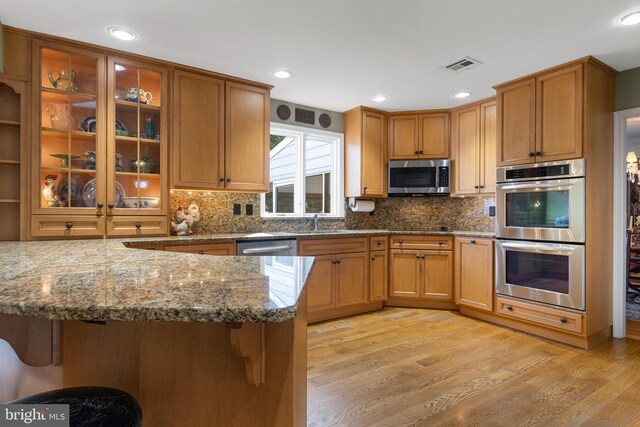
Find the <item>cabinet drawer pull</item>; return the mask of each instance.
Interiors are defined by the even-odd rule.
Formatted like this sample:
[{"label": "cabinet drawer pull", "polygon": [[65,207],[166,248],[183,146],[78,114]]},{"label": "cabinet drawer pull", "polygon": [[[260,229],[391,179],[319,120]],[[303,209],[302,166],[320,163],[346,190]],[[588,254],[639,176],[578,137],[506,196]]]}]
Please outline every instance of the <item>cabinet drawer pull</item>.
[{"label": "cabinet drawer pull", "polygon": [[421,150],[420,149],[419,154],[423,154],[423,150]]},{"label": "cabinet drawer pull", "polygon": [[203,255],[205,254],[204,250],[200,250],[199,249],[198,254]]},{"label": "cabinet drawer pull", "polygon": [[375,243],[379,246],[381,246],[383,242],[379,240]]},{"label": "cabinet drawer pull", "polygon": [[341,262],[342,261],[338,259],[337,262],[337,264],[340,264]]},{"label": "cabinet drawer pull", "polygon": [[531,152],[527,155],[530,157],[534,157],[535,155],[535,153],[533,152]]},{"label": "cabinet drawer pull", "polygon": [[339,262],[335,259],[333,259],[332,262],[332,264],[336,264]]},{"label": "cabinet drawer pull", "polygon": [[484,185],[479,185],[481,186],[478,188],[483,189],[486,187]]},{"label": "cabinet drawer pull", "polygon": [[371,260],[374,261],[376,260],[376,257],[375,256],[371,256]]},{"label": "cabinet drawer pull", "polygon": [[426,257],[426,255],[422,255],[421,258],[422,259],[424,260]]},{"label": "cabinet drawer pull", "polygon": [[398,243],[402,245],[403,244],[403,240],[399,240]]},{"label": "cabinet drawer pull", "polygon": [[113,209],[114,208],[114,204],[112,203],[108,203],[107,207],[110,209]]},{"label": "cabinet drawer pull", "polygon": [[421,259],[420,255],[416,255],[416,259]]},{"label": "cabinet drawer pull", "polygon": [[137,229],[140,229],[142,225],[141,222],[137,222],[134,224]]},{"label": "cabinet drawer pull", "polygon": [[439,240],[438,243],[439,245],[443,245],[444,241],[443,243],[443,240]]},{"label": "cabinet drawer pull", "polygon": [[561,317],[560,320],[561,323],[563,324],[567,323],[567,319],[565,317]]},{"label": "cabinet drawer pull", "polygon": [[509,311],[513,311],[513,307],[511,305],[507,305],[509,306],[506,306],[506,309]]},{"label": "cabinet drawer pull", "polygon": [[71,222],[67,222],[65,226],[66,226],[67,229],[71,229],[73,227],[73,223]]},{"label": "cabinet drawer pull", "polygon": [[102,209],[104,205],[102,202],[100,202],[97,204],[97,208],[99,209]]},{"label": "cabinet drawer pull", "polygon": [[475,185],[474,188],[477,189],[480,187],[477,185]]},{"label": "cabinet drawer pull", "polygon": [[476,240],[470,240],[470,244],[476,244]]}]

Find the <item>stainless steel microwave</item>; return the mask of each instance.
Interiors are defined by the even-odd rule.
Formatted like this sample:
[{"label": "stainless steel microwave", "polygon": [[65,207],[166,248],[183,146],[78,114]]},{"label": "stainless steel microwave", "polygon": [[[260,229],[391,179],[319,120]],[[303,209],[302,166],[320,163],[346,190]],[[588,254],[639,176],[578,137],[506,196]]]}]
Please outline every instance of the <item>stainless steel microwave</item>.
[{"label": "stainless steel microwave", "polygon": [[388,194],[397,196],[402,195],[444,195],[449,194],[450,190],[450,160],[389,160],[388,183]]}]

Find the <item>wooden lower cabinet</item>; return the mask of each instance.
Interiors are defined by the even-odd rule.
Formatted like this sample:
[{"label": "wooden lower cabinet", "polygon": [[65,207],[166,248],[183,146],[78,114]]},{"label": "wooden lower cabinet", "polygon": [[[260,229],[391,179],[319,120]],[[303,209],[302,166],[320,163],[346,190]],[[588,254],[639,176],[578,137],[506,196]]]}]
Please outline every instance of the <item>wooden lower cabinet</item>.
[{"label": "wooden lower cabinet", "polygon": [[355,253],[353,254],[344,254],[336,256],[337,265],[336,282],[336,307],[365,303],[368,301],[369,291],[368,272],[368,260],[367,253]]},{"label": "wooden lower cabinet", "polygon": [[493,307],[494,289],[494,243],[492,239],[470,238],[456,237],[455,242],[455,285],[456,291],[455,300],[457,304],[467,306],[486,311],[492,311]]},{"label": "wooden lower cabinet", "polygon": [[189,253],[195,253],[203,255],[224,256],[232,256],[236,254],[236,247],[235,242],[224,242],[208,244],[190,245],[166,245],[163,249],[167,251]]},{"label": "wooden lower cabinet", "polygon": [[315,263],[307,282],[308,311],[311,312],[327,309],[335,307],[335,262],[335,255],[327,255],[325,256],[316,256]]},{"label": "wooden lower cabinet", "polygon": [[107,218],[107,236],[166,236],[168,233],[168,221],[166,216],[115,216]]},{"label": "wooden lower cabinet", "polygon": [[388,258],[387,251],[373,251],[370,253],[369,266],[369,293],[370,301],[383,301],[387,299],[388,279]]},{"label": "wooden lower cabinet", "polygon": [[451,251],[424,250],[411,250],[393,249],[390,255],[390,297],[396,297],[429,300],[453,301],[453,257]]},{"label": "wooden lower cabinet", "polygon": [[99,216],[63,215],[31,215],[31,236],[36,237],[54,237],[59,238],[82,237],[100,237],[104,236],[105,220],[104,216]]}]

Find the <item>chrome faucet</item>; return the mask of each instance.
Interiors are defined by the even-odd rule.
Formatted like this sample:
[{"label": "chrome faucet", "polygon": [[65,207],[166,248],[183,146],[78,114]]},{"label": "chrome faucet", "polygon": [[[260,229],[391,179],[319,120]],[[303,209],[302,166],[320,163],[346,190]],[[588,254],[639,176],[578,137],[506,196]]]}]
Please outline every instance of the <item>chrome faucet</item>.
[{"label": "chrome faucet", "polygon": [[316,232],[318,231],[319,221],[319,213],[315,213],[313,217],[314,231]]}]

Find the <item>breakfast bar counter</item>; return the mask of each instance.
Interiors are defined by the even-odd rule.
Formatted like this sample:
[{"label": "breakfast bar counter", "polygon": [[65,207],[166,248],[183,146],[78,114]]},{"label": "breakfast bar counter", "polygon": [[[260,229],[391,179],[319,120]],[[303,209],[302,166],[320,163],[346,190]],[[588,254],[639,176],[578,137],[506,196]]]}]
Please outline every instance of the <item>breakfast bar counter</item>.
[{"label": "breakfast bar counter", "polygon": [[162,426],[185,425],[306,425],[306,281],[314,262],[314,257],[220,257],[126,248],[123,240],[84,240],[79,241],[15,242],[0,243],[0,338],[7,340],[26,364],[37,366],[51,364],[63,366],[63,383],[65,387],[89,385],[114,387],[127,391],[137,398],[143,408],[145,425]]}]

